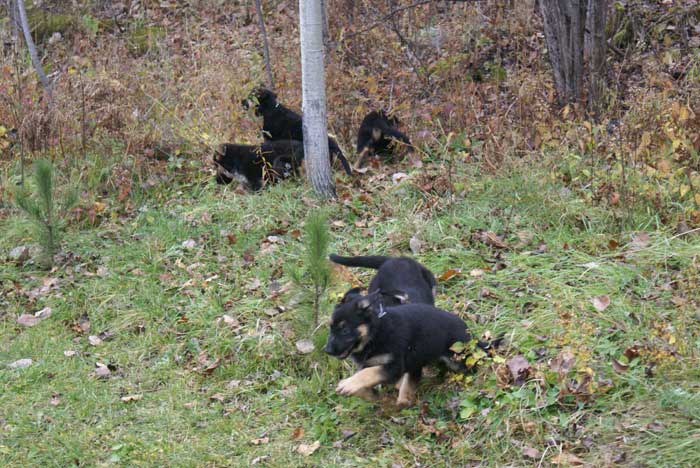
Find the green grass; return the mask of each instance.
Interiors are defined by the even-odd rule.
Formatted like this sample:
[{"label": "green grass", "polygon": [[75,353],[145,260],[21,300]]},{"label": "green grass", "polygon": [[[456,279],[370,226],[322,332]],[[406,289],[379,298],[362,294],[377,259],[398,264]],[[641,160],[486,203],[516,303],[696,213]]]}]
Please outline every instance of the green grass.
[{"label": "green grass", "polygon": [[[410,254],[409,241],[416,233],[424,246],[417,258],[437,274],[459,267],[461,274],[439,284],[438,305],[461,315],[476,335],[505,333],[506,341],[499,353],[505,360],[522,353],[533,367],[524,386],[498,386],[495,360],[486,360],[468,380],[425,378],[419,389],[420,405],[399,412],[388,397],[378,405],[334,394],[335,384],[353,368],[317,352],[299,356],[293,343],[307,337],[295,322],[312,307],[294,288],[278,296],[270,290],[291,282],[286,273],[303,262],[303,240],[295,234],[316,202],[303,185],[289,181],[256,194],[241,195],[210,183],[161,187],[139,194],[141,205],[133,216],[107,215],[99,226],[70,225],[62,248],[69,254],[56,272],[0,263],[0,466],[251,466],[306,466],[536,466],[540,460],[525,457],[523,447],[538,449],[545,466],[561,451],[591,463],[627,462],[641,466],[700,466],[700,316],[699,312],[700,240],[694,235],[678,236],[658,225],[654,215],[630,215],[624,227],[605,209],[592,206],[559,186],[543,186],[541,173],[527,176],[512,174],[495,177],[458,175],[466,190],[451,203],[420,191],[410,180],[397,185],[386,179],[356,188],[340,186],[341,201],[328,207],[331,224],[331,252]],[[0,220],[0,253],[28,241],[29,225],[20,215]],[[323,303],[326,320],[336,296],[351,286],[350,276],[337,274]],[[54,314],[30,329],[16,324],[16,317],[50,305]],[[477,229],[502,233],[510,248],[499,251],[473,238]],[[549,363],[564,349],[577,359],[569,375],[558,376]],[[641,350],[626,372],[617,373],[610,363],[634,345]],[[647,231],[651,237],[644,249],[631,253],[632,232]],[[33,299],[25,293],[41,286],[45,278],[59,278],[57,287]],[[319,440],[322,447],[308,458],[296,453],[297,446]],[[599,313],[591,305],[592,296],[608,294],[611,306]],[[107,380],[92,375],[97,361],[113,367]],[[33,358],[33,366],[9,370],[7,364],[22,358]],[[88,335],[113,334],[96,347],[88,343]],[[366,284],[372,272],[353,270],[354,280]],[[90,330],[82,334],[76,326],[83,315],[89,319]],[[238,320],[236,328],[217,321],[224,313]],[[313,338],[321,343],[326,333],[322,327]],[[269,315],[275,306],[286,306],[284,313]],[[122,402],[127,395],[141,395],[138,401]],[[358,433],[342,442],[344,430]],[[196,242],[191,249],[182,245],[189,238]],[[222,231],[234,234],[233,244]]]}]

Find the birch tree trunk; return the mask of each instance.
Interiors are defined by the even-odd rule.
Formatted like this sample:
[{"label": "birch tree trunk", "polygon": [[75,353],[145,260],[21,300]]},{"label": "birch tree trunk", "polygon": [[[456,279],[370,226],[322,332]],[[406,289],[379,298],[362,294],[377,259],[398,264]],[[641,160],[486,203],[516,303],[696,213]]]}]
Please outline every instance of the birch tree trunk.
[{"label": "birch tree trunk", "polygon": [[48,96],[49,103],[52,103],[52,92],[50,83],[43,69],[37,53],[36,47],[33,40],[29,26],[25,6],[23,0],[16,0],[21,26],[33,66]]},{"label": "birch tree trunk", "polygon": [[322,9],[320,0],[299,0],[302,74],[302,102],[304,145],[306,172],[316,194],[325,199],[335,198],[336,194],[330,166],[327,128],[324,65],[324,49],[322,37]]}]

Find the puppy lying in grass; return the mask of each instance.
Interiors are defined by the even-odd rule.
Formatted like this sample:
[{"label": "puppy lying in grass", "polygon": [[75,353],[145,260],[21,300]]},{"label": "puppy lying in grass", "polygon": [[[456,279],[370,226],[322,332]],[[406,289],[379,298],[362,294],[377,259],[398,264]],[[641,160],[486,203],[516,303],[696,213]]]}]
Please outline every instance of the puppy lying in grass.
[{"label": "puppy lying in grass", "polygon": [[295,140],[280,140],[278,141],[268,141],[260,145],[221,144],[213,157],[217,172],[216,179],[219,184],[230,184],[234,179],[243,181],[251,190],[256,191],[263,187],[263,183],[274,183],[279,180],[298,175],[300,165],[304,157],[303,143]]},{"label": "puppy lying in grass", "polygon": [[418,383],[422,376],[422,367],[441,361],[451,370],[465,373],[469,370],[464,363],[453,359],[455,353],[449,349],[456,342],[467,343],[471,338],[463,321],[454,314],[426,304],[408,304],[385,308],[380,302],[381,293],[375,292],[365,296],[357,296],[346,302],[337,305],[333,313],[329,337],[323,351],[342,360],[350,356],[358,365],[360,370],[350,377],[339,382],[335,391],[344,395],[353,395],[368,399],[374,399],[373,386],[387,383],[398,383],[399,394],[396,402],[398,406],[405,407],[413,404]]},{"label": "puppy lying in grass", "polygon": [[[415,260],[407,257],[367,256],[347,257],[331,254],[329,257],[331,261],[338,264],[351,267],[362,267],[376,269],[377,273],[369,283],[368,293],[380,292],[379,300],[381,305],[385,307],[409,303],[419,303],[433,305],[437,282],[432,272]],[[353,288],[346,293],[341,302],[347,302],[361,294],[361,288]]]}]

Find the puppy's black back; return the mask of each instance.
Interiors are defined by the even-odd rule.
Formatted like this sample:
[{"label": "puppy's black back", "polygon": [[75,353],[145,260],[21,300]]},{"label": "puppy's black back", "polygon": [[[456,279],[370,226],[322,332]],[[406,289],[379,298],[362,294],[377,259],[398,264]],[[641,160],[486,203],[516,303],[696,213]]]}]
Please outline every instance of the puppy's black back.
[{"label": "puppy's black back", "polygon": [[263,178],[272,183],[278,180],[297,173],[300,164],[304,157],[303,146],[301,142],[293,140],[267,141],[260,145],[221,144],[214,158],[217,167],[224,170],[217,170],[217,183],[230,183],[232,179],[231,175],[243,176],[252,190],[259,190],[262,186]]},{"label": "puppy's black back", "polygon": [[360,165],[364,160],[364,154],[367,150],[374,154],[391,155],[392,151],[392,140],[398,140],[409,146],[411,145],[410,141],[407,136],[396,128],[398,124],[398,119],[394,117],[389,117],[382,111],[372,111],[365,116],[358,131],[357,144],[356,151],[361,156]]}]

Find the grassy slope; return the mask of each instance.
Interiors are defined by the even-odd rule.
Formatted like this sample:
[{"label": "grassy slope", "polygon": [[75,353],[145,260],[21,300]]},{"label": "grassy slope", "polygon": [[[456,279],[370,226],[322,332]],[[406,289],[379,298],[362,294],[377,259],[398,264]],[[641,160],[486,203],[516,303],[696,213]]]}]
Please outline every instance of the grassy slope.
[{"label": "grassy slope", "polygon": [[[287,283],[286,268],[299,263],[301,242],[292,231],[301,225],[312,202],[305,188],[291,181],[256,195],[240,195],[212,184],[172,187],[167,196],[154,192],[146,197],[136,218],[105,220],[97,229],[72,228],[64,249],[77,255],[65,269],[52,274],[0,263],[3,291],[0,300],[0,466],[249,466],[254,459],[267,466],[477,466],[530,466],[539,462],[523,455],[523,447],[538,448],[546,466],[560,451],[603,465],[624,460],[642,466],[700,466],[700,381],[697,296],[699,239],[691,236],[676,237],[656,226],[653,216],[638,216],[630,229],[651,232],[650,244],[640,252],[629,254],[630,232],[620,233],[607,211],[591,207],[560,186],[542,187],[543,177],[512,174],[497,178],[462,176],[468,191],[450,206],[421,193],[408,181],[395,186],[389,178],[376,182],[373,194],[360,197],[360,190],[341,189],[345,201],[331,206],[333,251],[409,253],[408,240],[417,232],[424,245],[418,258],[437,273],[460,267],[463,273],[439,285],[438,305],[461,313],[475,332],[507,333],[503,357],[523,354],[532,364],[531,380],[523,387],[498,388],[493,363],[485,363],[467,384],[426,379],[418,392],[424,405],[398,412],[388,402],[376,405],[334,395],[334,385],[352,369],[319,353],[299,356],[293,343],[302,336],[296,319],[309,305],[293,305],[295,291],[270,299],[271,282]],[[470,237],[474,229],[505,231],[511,248],[500,255],[507,268],[492,273],[494,250]],[[19,217],[1,220],[0,252],[26,241],[27,225]],[[548,362],[567,347],[578,357],[575,368],[567,380],[554,378]],[[635,344],[646,349],[626,373],[615,373],[610,361]],[[554,398],[570,379],[581,381],[586,374],[593,375],[589,396]],[[18,326],[16,316],[51,305],[54,315],[32,328]],[[19,291],[41,286],[44,277],[59,277],[58,288],[30,303]],[[328,314],[333,295],[350,286],[348,273],[337,276],[324,308]],[[321,440],[321,448],[308,459],[295,452],[297,445]],[[91,376],[96,361],[116,366],[108,380]],[[609,294],[611,306],[597,313],[589,301],[599,294]],[[240,329],[214,323],[224,312],[239,320]],[[5,365],[21,358],[33,358],[33,366],[11,371]],[[90,319],[90,332],[81,334],[73,328],[83,313]],[[107,331],[114,337],[92,347],[86,337]],[[478,408],[468,419],[459,418],[460,402]],[[273,318],[263,312],[281,303],[289,309]],[[199,371],[217,357],[223,360],[210,375]],[[271,249],[261,244],[271,232],[280,239]],[[518,232],[532,234],[533,239],[519,246]],[[344,430],[358,431],[338,448]],[[652,377],[645,376],[645,366],[657,361]],[[120,397],[141,394],[141,400],[125,403]],[[487,271],[480,278],[468,275],[473,268]],[[192,250],[181,246],[187,238],[197,241]],[[353,272],[366,284],[370,272]],[[221,230],[236,234],[232,245]],[[77,356],[65,357],[63,350],[78,350]],[[610,249],[611,238],[621,245]],[[266,437],[258,446],[251,441]]]}]

